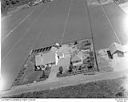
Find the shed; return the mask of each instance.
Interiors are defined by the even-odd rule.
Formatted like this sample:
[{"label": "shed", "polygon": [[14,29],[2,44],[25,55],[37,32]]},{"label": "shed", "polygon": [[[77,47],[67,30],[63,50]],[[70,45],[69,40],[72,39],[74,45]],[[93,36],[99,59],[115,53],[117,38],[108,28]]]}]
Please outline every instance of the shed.
[{"label": "shed", "polygon": [[118,57],[123,57],[124,55],[124,51],[122,45],[115,42],[109,47],[109,51],[110,50],[112,56],[115,54],[117,54]]}]

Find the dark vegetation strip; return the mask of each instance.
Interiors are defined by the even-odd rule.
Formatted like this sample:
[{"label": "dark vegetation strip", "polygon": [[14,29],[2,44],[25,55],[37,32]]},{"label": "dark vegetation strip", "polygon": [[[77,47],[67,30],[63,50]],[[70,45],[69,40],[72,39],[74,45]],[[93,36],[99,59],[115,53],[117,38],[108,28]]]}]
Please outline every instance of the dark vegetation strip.
[{"label": "dark vegetation strip", "polygon": [[123,78],[114,79],[110,80],[96,81],[98,82],[92,82],[85,84],[81,84],[76,86],[72,86],[64,87],[56,89],[41,91],[36,92],[38,91],[33,92],[23,93],[19,95],[15,95],[8,98],[123,98],[127,97],[127,93],[122,84],[125,80],[124,76]]},{"label": "dark vegetation strip", "polygon": [[[1,0],[1,10],[2,16],[6,16],[8,12],[12,9],[15,9],[20,6],[27,4],[30,6],[32,6],[32,4],[36,1],[38,0]],[[42,0],[43,3],[50,1],[48,0]]]},{"label": "dark vegetation strip", "polygon": [[20,6],[25,4],[29,4],[27,3],[34,1],[32,0],[1,0],[1,12],[4,17],[7,13],[9,9]]}]

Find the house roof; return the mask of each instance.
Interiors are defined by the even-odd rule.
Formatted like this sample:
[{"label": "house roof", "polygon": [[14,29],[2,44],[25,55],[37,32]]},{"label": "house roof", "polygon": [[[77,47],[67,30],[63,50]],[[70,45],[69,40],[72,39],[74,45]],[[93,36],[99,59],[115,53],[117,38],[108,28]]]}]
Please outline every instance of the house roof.
[{"label": "house roof", "polygon": [[41,65],[46,65],[47,64],[56,62],[55,55],[55,53],[53,52],[49,52],[47,53],[43,54],[45,53],[41,53],[35,56],[35,58],[36,66]]}]

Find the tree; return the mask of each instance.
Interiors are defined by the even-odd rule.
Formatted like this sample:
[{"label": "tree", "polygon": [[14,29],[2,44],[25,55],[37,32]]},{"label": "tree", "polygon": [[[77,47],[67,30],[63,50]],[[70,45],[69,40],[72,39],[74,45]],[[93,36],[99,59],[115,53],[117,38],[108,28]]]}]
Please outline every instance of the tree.
[{"label": "tree", "polygon": [[70,62],[69,70],[67,71],[72,72],[73,68],[73,64],[74,63]]},{"label": "tree", "polygon": [[82,68],[82,66],[79,66],[78,70],[81,70]]},{"label": "tree", "polygon": [[77,45],[79,43],[76,41],[75,40],[74,45]]},{"label": "tree", "polygon": [[61,65],[59,68],[59,73],[62,74],[63,72],[63,67]]}]

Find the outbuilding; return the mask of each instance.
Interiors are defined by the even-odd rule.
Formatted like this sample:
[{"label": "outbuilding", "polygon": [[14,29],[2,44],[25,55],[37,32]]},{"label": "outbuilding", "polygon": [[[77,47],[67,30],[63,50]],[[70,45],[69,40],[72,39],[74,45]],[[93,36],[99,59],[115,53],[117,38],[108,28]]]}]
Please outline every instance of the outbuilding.
[{"label": "outbuilding", "polygon": [[123,57],[124,55],[124,51],[122,45],[115,42],[109,47],[109,50],[112,56],[114,56]]}]

